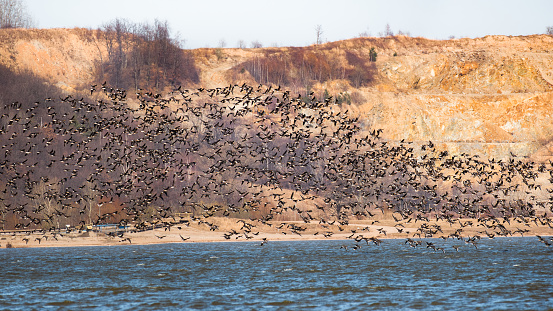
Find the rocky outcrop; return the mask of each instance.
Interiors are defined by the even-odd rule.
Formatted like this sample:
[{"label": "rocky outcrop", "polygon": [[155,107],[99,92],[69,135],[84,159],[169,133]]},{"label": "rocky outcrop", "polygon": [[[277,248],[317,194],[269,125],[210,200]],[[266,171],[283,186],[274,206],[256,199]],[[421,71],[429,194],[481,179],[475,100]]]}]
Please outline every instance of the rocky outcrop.
[{"label": "rocky outcrop", "polygon": [[418,49],[404,49],[395,57],[386,57],[379,60],[379,85],[363,89],[368,101],[359,107],[364,119],[373,126],[384,128],[386,137],[395,140],[403,139],[417,141],[434,140],[437,145],[454,153],[478,153],[488,157],[503,158],[515,155],[541,161],[548,159],[552,154],[547,146],[553,138],[553,92],[553,36],[513,37],[492,36],[473,40],[466,39],[432,42]]}]

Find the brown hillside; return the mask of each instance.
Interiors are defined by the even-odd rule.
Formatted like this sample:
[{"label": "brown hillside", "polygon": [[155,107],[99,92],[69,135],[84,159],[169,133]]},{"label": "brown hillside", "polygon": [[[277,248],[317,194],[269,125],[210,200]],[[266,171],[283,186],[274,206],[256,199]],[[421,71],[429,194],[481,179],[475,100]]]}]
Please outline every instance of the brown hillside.
[{"label": "brown hillside", "polygon": [[5,65],[15,71],[29,70],[38,76],[68,92],[73,92],[77,89],[88,87],[93,78],[94,68],[94,62],[101,57],[105,57],[106,51],[96,40],[96,31],[81,29],[1,29],[0,34],[0,63]]},{"label": "brown hillside", "polygon": [[[352,96],[352,104],[342,109],[358,114],[363,125],[368,128],[384,128],[384,138],[392,140],[433,141],[440,147],[455,153],[469,152],[497,158],[505,157],[512,153],[542,161],[553,155],[553,61],[553,37],[544,35],[515,37],[495,36],[473,39],[433,40],[400,36],[385,38],[359,38],[300,48],[226,49],[199,49],[192,51],[200,74],[201,85],[208,87],[222,86],[243,81],[257,83],[262,75],[275,74],[269,81],[283,77],[283,85],[295,92],[305,92],[307,82],[317,96],[322,96],[324,88],[331,94],[346,92]],[[85,88],[91,83],[94,73],[94,63],[107,54],[106,50],[97,41],[96,31],[81,29],[27,30],[9,29],[0,31],[0,62],[15,71],[28,70],[68,92]],[[282,65],[256,76],[248,69],[247,64],[263,58],[271,59]],[[315,80],[299,83],[298,61],[314,64]],[[371,73],[362,80],[355,80],[355,74],[364,74],[359,70],[371,70],[369,56],[371,48],[375,48],[378,56]]]}]

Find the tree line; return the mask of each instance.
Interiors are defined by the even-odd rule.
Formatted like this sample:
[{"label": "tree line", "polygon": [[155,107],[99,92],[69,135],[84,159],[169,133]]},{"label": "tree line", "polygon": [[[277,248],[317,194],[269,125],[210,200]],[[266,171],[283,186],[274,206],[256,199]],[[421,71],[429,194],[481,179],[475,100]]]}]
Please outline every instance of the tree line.
[{"label": "tree line", "polygon": [[263,84],[269,84],[282,85],[294,89],[309,90],[315,84],[337,79],[344,79],[349,81],[353,87],[358,88],[367,85],[374,80],[376,72],[376,64],[377,52],[373,47],[366,56],[363,51],[349,50],[337,53],[325,47],[318,46],[307,48],[291,48],[285,53],[271,49],[265,50],[259,55],[233,68],[235,74],[248,72],[256,82]]},{"label": "tree line", "polygon": [[97,34],[99,43],[107,52],[107,59],[100,58],[96,64],[95,73],[97,83],[105,82],[114,87],[124,89],[154,89],[158,90],[175,85],[185,85],[199,82],[199,75],[192,56],[189,51],[183,50],[180,38],[172,36],[168,22],[156,20],[153,24],[143,23],[134,23],[121,19],[116,19],[101,27]]},{"label": "tree line", "polygon": [[0,28],[31,28],[34,24],[34,22],[30,15],[26,12],[26,8],[23,2],[19,0],[0,0]]}]

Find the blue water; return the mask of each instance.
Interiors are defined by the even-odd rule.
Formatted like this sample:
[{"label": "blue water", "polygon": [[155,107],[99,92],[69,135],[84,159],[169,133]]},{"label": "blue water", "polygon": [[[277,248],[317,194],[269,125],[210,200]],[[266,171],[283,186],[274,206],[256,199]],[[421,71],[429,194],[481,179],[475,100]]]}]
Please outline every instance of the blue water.
[{"label": "blue water", "polygon": [[[0,249],[0,310],[172,310],[195,309],[218,310],[306,310],[396,310],[400,309],[451,310],[553,310],[553,248],[548,248],[534,237],[524,238],[500,238],[480,241],[477,248],[459,241],[428,240],[445,249],[445,253],[424,247],[411,248],[401,240],[385,240],[380,246],[364,245],[360,250],[352,250],[353,241],[306,241],[283,242],[271,241],[262,247],[259,242],[191,243],[137,246],[16,249]],[[458,253],[451,245],[460,245]],[[339,249],[346,244],[350,250]]]}]

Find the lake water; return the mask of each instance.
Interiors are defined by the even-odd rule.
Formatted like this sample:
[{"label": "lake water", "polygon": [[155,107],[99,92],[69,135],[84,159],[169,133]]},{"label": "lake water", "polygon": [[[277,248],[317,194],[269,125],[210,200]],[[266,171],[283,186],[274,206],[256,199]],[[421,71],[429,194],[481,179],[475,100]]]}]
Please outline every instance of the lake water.
[{"label": "lake water", "polygon": [[[16,249],[0,249],[0,310],[169,310],[196,309],[219,310],[297,310],[301,309],[332,310],[387,310],[410,309],[441,310],[553,310],[553,248],[548,248],[534,237],[522,238],[501,238],[481,240],[476,248],[461,241],[427,240],[445,248],[445,253],[424,247],[411,248],[401,240],[384,240],[380,246],[366,244],[360,249],[352,251],[353,241],[304,241],[284,242],[270,241],[262,247],[259,242],[191,243],[138,246]],[[340,249],[341,245],[347,245],[349,250]],[[457,253],[452,245],[461,246]]]}]

